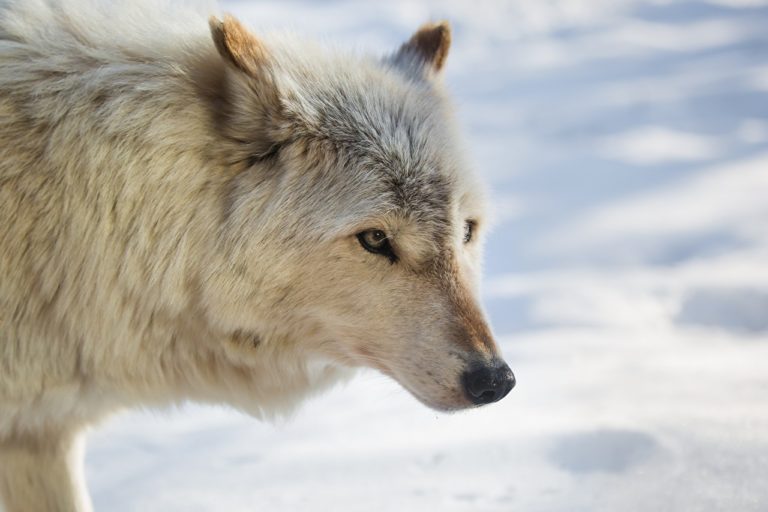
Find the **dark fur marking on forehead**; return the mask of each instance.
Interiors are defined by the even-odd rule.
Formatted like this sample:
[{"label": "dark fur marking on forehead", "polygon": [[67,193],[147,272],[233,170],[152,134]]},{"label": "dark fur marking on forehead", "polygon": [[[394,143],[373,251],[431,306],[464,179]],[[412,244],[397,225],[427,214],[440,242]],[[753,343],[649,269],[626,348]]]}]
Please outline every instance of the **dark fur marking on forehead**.
[{"label": "dark fur marking on forehead", "polygon": [[423,234],[430,237],[437,246],[442,246],[450,233],[451,185],[448,178],[441,172],[438,162],[429,162],[418,151],[418,143],[411,143],[408,148],[414,153],[406,156],[391,151],[383,155],[379,155],[380,159],[374,164],[380,169],[382,181],[391,197],[391,201],[405,217],[421,225]]},{"label": "dark fur marking on forehead", "polygon": [[[416,132],[428,133],[435,113],[440,111],[438,99],[431,96],[426,88],[413,86],[405,89],[392,86],[391,90],[376,79],[368,78],[352,84],[347,82],[327,83],[311,91],[311,95],[304,99],[311,104],[310,114],[306,116],[300,111],[293,111],[295,128],[314,138],[318,138],[352,151],[355,157],[386,150],[393,142],[398,141],[398,149],[405,152],[409,158],[418,158],[418,151],[424,147],[424,141],[417,139]],[[385,80],[386,75],[377,78]]]},{"label": "dark fur marking on forehead", "polygon": [[445,133],[434,133],[442,127],[440,116],[443,110],[438,97],[432,97],[427,87],[385,89],[378,83],[370,82],[351,87],[347,84],[328,84],[322,89],[313,91],[310,101],[313,107],[306,118],[298,111],[292,123],[309,146],[316,145],[325,149],[316,152],[337,163],[355,169],[349,175],[372,181],[382,200],[396,209],[402,216],[424,225],[424,233],[440,245],[450,232],[451,192],[452,183],[444,162],[440,162],[442,149],[436,141],[444,139]]},{"label": "dark fur marking on forehead", "polygon": [[444,234],[448,231],[449,224],[450,198],[450,189],[446,179],[436,173],[426,172],[422,175],[413,175],[391,174],[385,179],[388,189],[393,196],[393,202],[409,217],[418,222],[427,222]]}]

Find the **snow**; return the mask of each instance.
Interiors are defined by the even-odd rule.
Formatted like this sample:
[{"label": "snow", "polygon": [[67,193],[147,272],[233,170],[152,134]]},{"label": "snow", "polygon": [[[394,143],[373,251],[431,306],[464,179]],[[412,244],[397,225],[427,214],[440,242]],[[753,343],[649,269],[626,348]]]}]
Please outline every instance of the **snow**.
[{"label": "snow", "polygon": [[629,132],[607,137],[600,142],[601,152],[607,157],[632,164],[643,165],[663,164],[669,162],[710,160],[721,152],[719,140],[716,136],[705,136],[670,130],[662,127],[643,127]]},{"label": "snow", "polygon": [[446,79],[455,96],[476,167],[487,177],[497,208],[496,228],[488,243],[484,299],[504,353],[518,379],[518,386],[500,404],[448,416],[425,409],[391,381],[370,371],[307,404],[292,420],[269,425],[224,408],[189,406],[173,412],[134,412],[117,417],[92,433],[85,467],[97,511],[205,511],[286,510],[401,511],[405,510],[566,512],[591,511],[768,511],[768,87],[768,3],[757,0],[676,1],[592,0],[515,1],[277,2],[227,2],[224,7],[259,28],[290,27],[301,33],[376,52],[394,49],[422,20],[448,18],[456,31]]}]

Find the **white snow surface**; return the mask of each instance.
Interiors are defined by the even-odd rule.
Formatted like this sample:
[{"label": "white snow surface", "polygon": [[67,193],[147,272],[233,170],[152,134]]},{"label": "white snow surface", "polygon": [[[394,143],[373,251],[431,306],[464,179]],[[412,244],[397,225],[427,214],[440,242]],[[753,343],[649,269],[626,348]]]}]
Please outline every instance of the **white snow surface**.
[{"label": "white snow surface", "polygon": [[449,18],[455,31],[446,77],[469,140],[470,158],[487,179],[497,206],[497,225],[487,245],[484,300],[505,355],[519,382],[506,400],[482,409],[447,416],[426,409],[390,380],[366,371],[348,384],[310,401],[288,422],[264,423],[228,409],[190,405],[171,412],[129,412],[106,423],[91,434],[85,469],[97,511],[552,511],[740,511],[768,511],[768,82],[768,5],[765,1],[572,0],[331,2],[262,2],[228,1],[222,6],[259,30],[289,28],[299,33],[382,54],[396,48],[424,20]]}]

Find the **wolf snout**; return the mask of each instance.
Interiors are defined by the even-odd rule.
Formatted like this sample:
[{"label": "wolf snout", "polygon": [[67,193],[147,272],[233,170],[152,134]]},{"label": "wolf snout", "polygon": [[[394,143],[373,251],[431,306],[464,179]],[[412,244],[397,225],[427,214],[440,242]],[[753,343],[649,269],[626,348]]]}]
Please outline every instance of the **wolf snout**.
[{"label": "wolf snout", "polygon": [[478,405],[484,405],[499,401],[507,395],[516,384],[515,376],[507,364],[503,361],[496,359],[487,364],[476,364],[471,366],[462,376],[462,382],[466,395],[473,404]]}]

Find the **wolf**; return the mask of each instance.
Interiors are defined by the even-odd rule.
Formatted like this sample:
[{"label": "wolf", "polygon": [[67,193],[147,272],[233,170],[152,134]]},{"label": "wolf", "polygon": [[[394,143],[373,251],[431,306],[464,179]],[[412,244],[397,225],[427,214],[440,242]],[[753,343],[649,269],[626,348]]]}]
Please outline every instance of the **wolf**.
[{"label": "wolf", "polygon": [[164,406],[190,401],[228,404],[261,418],[287,413],[305,397],[350,376],[356,367],[371,367],[390,377],[423,403],[437,410],[454,411],[496,402],[513,389],[515,378],[502,358],[477,298],[483,237],[488,228],[483,189],[467,163],[442,79],[452,33],[447,22],[427,23],[399,48],[382,58],[340,51],[285,34],[257,35],[232,16],[212,17],[187,7],[128,6],[79,1],[0,1],[0,494],[8,512],[91,510],[81,473],[83,429],[120,408]]}]

